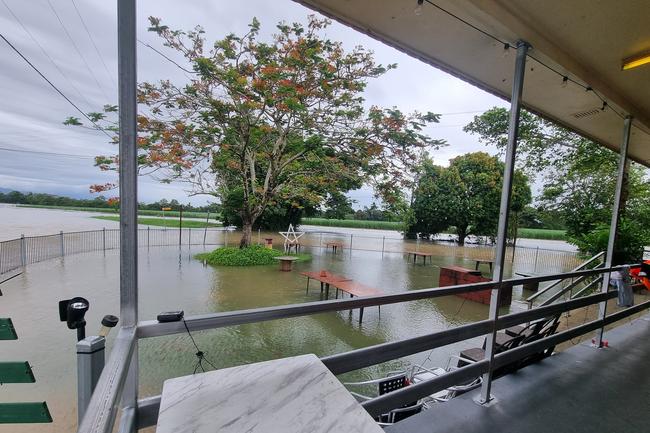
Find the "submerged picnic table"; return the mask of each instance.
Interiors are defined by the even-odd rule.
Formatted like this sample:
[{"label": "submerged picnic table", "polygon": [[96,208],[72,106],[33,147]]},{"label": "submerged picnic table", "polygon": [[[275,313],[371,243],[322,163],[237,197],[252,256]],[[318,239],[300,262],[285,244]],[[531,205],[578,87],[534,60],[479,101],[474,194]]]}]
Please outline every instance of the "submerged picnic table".
[{"label": "submerged picnic table", "polygon": [[432,264],[432,253],[415,251],[407,251],[407,260],[409,260],[411,255],[413,255],[413,262],[415,265],[418,256],[423,258],[423,264],[426,264],[426,260],[428,256],[430,261]]},{"label": "submerged picnic table", "polygon": [[338,249],[343,249],[344,245],[342,242],[338,241],[329,241],[331,242],[326,242],[326,249],[329,250],[329,248],[332,248],[333,253],[337,253]]},{"label": "submerged picnic table", "polygon": [[[315,272],[301,272],[301,275],[307,276],[307,294],[309,289],[309,283],[311,279],[319,281],[321,285],[321,294],[325,289],[325,299],[329,299],[329,289],[331,285],[336,288],[336,298],[338,298],[338,291],[348,293],[351,297],[355,297],[381,295],[381,291],[375,288],[363,284],[343,276],[337,275],[327,271],[317,271]],[[359,322],[362,322],[364,307],[360,307],[360,311]]]}]

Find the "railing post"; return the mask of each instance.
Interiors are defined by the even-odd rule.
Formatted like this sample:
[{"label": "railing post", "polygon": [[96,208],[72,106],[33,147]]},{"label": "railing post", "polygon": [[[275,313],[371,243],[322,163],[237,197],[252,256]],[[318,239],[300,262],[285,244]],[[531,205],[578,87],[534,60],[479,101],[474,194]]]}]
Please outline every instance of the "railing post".
[{"label": "railing post", "polygon": [[188,227],[188,246],[191,246],[191,227]]},{"label": "railing post", "polygon": [[80,425],[91,398],[91,397],[105,364],[105,337],[97,336],[91,336],[77,342],[76,346],[77,360],[77,366],[78,422]]},{"label": "railing post", "polygon": [[150,245],[150,228],[151,227],[147,226],[147,246],[149,249]]},{"label": "railing post", "polygon": [[228,230],[226,230],[228,229],[224,230],[224,246],[228,247]]},{"label": "railing post", "polygon": [[479,403],[486,404],[492,400],[491,391],[492,379],[494,368],[494,359],[496,331],[496,325],[499,314],[499,304],[504,270],[509,213],[511,194],[515,165],[516,150],[518,138],[521,99],[524,81],[526,58],[529,45],[523,41],[518,41],[512,92],[505,165],[504,170],[500,206],[494,268],[492,278],[497,284],[491,291],[491,297],[489,311],[489,319],[492,323],[493,330],[487,337],[485,357],[489,362],[488,372],[484,374]]},{"label": "railing post", "polygon": [[[632,121],[632,116],[627,116],[624,121],[623,136],[620,151],[617,180],[608,241],[607,249],[605,259],[605,268],[611,267],[613,263],[613,257],[616,240],[618,233],[618,229],[621,211],[621,205],[624,199],[623,194],[623,190],[626,186],[629,166],[629,161],[627,157]],[[602,292],[609,292],[610,273],[603,274]],[[607,303],[606,301],[599,304],[599,317],[602,321],[606,317],[607,311]],[[597,346],[602,348],[602,343],[604,331],[604,326],[599,329],[597,340]]]},{"label": "railing post", "polygon": [[382,249],[381,254],[382,252],[382,259],[384,256],[384,252],[385,240],[385,236],[383,236],[382,239]]},{"label": "railing post", "polygon": [[321,231],[319,241],[319,249],[323,250],[322,249],[322,240],[323,234]]},{"label": "railing post", "polygon": [[354,235],[350,234],[350,243],[349,247],[350,253],[350,257],[352,254],[352,250],[353,236]]},{"label": "railing post", "polygon": [[20,249],[21,263],[22,267],[25,267],[27,263],[26,242],[26,240],[24,234],[21,234],[20,241]]},{"label": "railing post", "polygon": [[537,246],[536,249],[535,257],[534,262],[534,268],[533,273],[536,273],[537,269],[538,258],[539,252],[539,246]]},{"label": "railing post", "polygon": [[59,235],[60,237],[60,256],[63,257],[65,256],[65,250],[64,239],[64,235],[63,231],[60,231]]},{"label": "railing post", "polygon": [[105,254],[106,248],[106,231],[105,226],[102,230],[102,237],[103,251]]}]

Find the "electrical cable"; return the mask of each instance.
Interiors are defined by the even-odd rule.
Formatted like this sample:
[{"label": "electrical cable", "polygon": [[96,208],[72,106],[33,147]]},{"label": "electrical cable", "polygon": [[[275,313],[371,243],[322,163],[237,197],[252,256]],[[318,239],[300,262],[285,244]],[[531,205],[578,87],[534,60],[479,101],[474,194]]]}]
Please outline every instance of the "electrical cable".
[{"label": "electrical cable", "polygon": [[28,59],[0,32],[0,38],[4,40],[25,62],[41,76],[44,80],[72,106],[85,118],[95,126],[99,130],[112,140],[113,138],[108,132],[95,122],[84,112],[68,97],[55,85]]},{"label": "electrical cable", "polygon": [[50,0],[47,0],[48,5],[56,17],[59,23],[63,29],[65,34],[72,44],[75,50],[79,56],[101,92],[108,102],[110,99],[104,90],[97,78],[79,49],[77,45],[56,10],[52,4]]},{"label": "electrical cable", "polygon": [[138,38],[137,41],[144,46],[149,48],[162,57],[166,60],[173,64],[184,72],[192,74],[196,74],[196,72],[195,71],[191,71],[182,66],[167,56],[166,55],[149,44],[144,42]]},{"label": "electrical cable", "polygon": [[[581,83],[560,72],[554,68],[527,52],[527,56],[554,73],[562,77],[564,83],[569,81],[581,87],[587,91],[591,91],[601,102],[603,112],[607,107],[618,116],[625,120],[625,115],[613,109],[604,97],[603,97],[590,86]],[[450,16],[478,32],[502,44],[505,50],[508,50],[516,45],[503,40],[487,31],[482,29],[453,13],[438,5],[430,0],[425,0],[427,4]]]},{"label": "electrical cable", "polygon": [[92,107],[92,105],[86,98],[83,94],[75,85],[63,71],[49,54],[39,42],[31,32],[23,23],[4,0],[1,0],[4,5],[14,19],[22,28],[37,46],[38,46],[41,51],[49,60],[55,68],[66,80],[70,86],[74,89],[81,99],[86,103],[88,107]]},{"label": "electrical cable", "polygon": [[199,368],[205,373],[205,369],[203,365],[203,361],[204,361],[215,370],[217,370],[217,367],[205,357],[205,352],[201,351],[198,346],[192,335],[186,322],[184,318],[182,320],[188,335],[197,351],[195,354],[198,360],[194,367],[193,374],[196,374]]},{"label": "electrical cable", "polygon": [[117,84],[114,79],[107,66],[88,28],[83,17],[74,0],[71,0],[75,10],[94,48],[109,78],[114,85],[117,86]]},{"label": "electrical cable", "polygon": [[21,153],[34,154],[38,154],[52,156],[72,157],[77,158],[82,158],[93,159],[96,157],[89,155],[72,154],[62,153],[48,152],[31,150],[21,149],[15,149],[0,147],[0,151],[4,151]]}]

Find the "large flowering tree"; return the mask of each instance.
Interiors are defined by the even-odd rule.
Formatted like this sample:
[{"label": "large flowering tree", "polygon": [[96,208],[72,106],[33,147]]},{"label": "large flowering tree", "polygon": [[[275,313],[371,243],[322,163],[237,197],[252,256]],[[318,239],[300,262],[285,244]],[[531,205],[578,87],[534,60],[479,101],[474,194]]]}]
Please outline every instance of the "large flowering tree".
[{"label": "large flowering tree", "polygon": [[[341,43],[332,41],[321,35],[330,21],[310,16],[307,25],[280,23],[271,42],[261,41],[259,35],[260,24],[255,18],[244,36],[229,35],[211,45],[206,43],[203,30],[199,27],[187,32],[169,29],[157,18],[150,17],[151,30],[161,37],[165,46],[181,53],[190,65],[187,69],[188,82],[182,85],[166,80],[155,83],[140,83],[138,91],[138,134],[139,162],[142,169],[156,171],[161,180],[182,180],[192,184],[192,192],[210,194],[223,199],[236,190],[242,197],[240,213],[243,226],[242,247],[250,244],[252,226],[269,204],[298,197],[316,204],[329,192],[345,191],[365,183],[374,185],[378,194],[388,200],[409,180],[410,169],[417,160],[420,149],[445,144],[428,136],[422,130],[429,122],[438,122],[440,116],[430,113],[405,114],[396,108],[364,107],[363,92],[369,79],[381,76],[396,65],[383,66],[375,63],[372,53],[361,47],[346,52]],[[116,125],[110,123],[111,114],[117,107],[106,106],[103,113],[90,113],[95,119],[116,132]],[[105,170],[115,169],[119,161],[116,156],[101,156],[96,159],[97,166]],[[114,185],[96,185],[95,191],[103,190]],[[79,119],[71,118],[66,123],[79,124]]]}]

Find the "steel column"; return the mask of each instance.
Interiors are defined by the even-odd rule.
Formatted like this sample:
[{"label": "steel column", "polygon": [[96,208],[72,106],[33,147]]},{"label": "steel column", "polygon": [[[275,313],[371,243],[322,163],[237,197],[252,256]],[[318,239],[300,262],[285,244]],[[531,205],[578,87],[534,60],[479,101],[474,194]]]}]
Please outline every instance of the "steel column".
[{"label": "steel column", "polygon": [[[508,138],[501,196],[494,269],[492,279],[499,283],[503,281],[508,222],[515,163],[516,149],[517,145],[521,102],[525,73],[526,58],[529,45],[523,41],[518,41],[512,92],[509,124],[508,129]],[[480,398],[480,403],[488,403],[492,398],[490,394],[491,388],[492,375],[494,368],[494,342],[497,330],[494,325],[492,332],[488,334],[485,356],[489,363],[489,369],[484,375]],[[489,311],[489,320],[493,321],[495,325],[498,317],[499,302],[501,291],[501,284],[498,284],[492,290]]]},{"label": "steel column", "polygon": [[[138,257],[137,192],[137,102],[136,98],[137,88],[136,29],[136,0],[118,0],[117,10],[118,34],[119,121],[119,150],[120,162],[119,173],[120,195],[120,316],[123,328],[136,327],[138,319]],[[138,383],[138,354],[136,340],[122,396],[121,407],[136,407]]]},{"label": "steel column", "polygon": [[[614,249],[617,236],[621,210],[623,188],[627,180],[629,165],[629,161],[627,157],[632,121],[632,116],[627,116],[624,121],[623,136],[620,151],[617,180],[612,212],[608,242],[605,260],[605,267],[612,267]],[[602,293],[609,291],[610,275],[608,272],[603,275]],[[604,302],[599,305],[599,315],[600,319],[605,319],[607,311],[607,303]],[[604,325],[598,332],[597,343],[598,347],[602,347],[602,342],[604,331]]]}]

